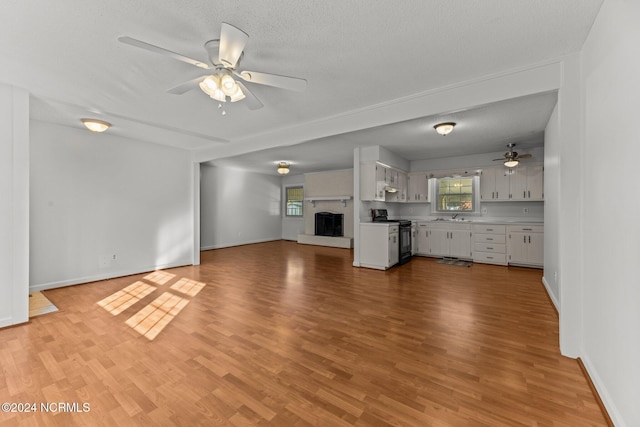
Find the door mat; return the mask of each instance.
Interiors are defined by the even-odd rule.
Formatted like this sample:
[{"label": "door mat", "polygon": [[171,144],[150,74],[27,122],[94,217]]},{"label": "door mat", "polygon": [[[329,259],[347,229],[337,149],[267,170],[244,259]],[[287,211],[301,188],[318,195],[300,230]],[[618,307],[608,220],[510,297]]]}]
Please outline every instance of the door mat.
[{"label": "door mat", "polygon": [[464,261],[456,259],[449,259],[445,258],[438,261],[437,262],[438,264],[442,264],[458,266],[465,267],[469,267],[473,264],[470,262]]},{"label": "door mat", "polygon": [[42,292],[38,291],[29,294],[29,318],[41,315],[58,311],[58,309],[51,301],[46,298]]}]

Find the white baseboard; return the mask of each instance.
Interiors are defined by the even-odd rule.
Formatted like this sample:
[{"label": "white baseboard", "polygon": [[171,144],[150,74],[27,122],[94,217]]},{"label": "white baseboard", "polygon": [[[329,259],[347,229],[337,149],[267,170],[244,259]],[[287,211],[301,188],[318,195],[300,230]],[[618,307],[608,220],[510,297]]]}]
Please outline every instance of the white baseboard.
[{"label": "white baseboard", "polygon": [[611,420],[616,427],[627,427],[627,425],[624,421],[608,391],[597,372],[591,361],[587,355],[582,354],[580,358],[587,371],[590,378],[599,395],[601,400],[604,405]]},{"label": "white baseboard", "polygon": [[111,271],[95,275],[88,276],[47,283],[30,285],[29,288],[29,292],[41,291],[51,289],[88,283],[103,280],[132,275],[144,273],[152,271],[189,265],[191,264],[181,262],[177,263],[173,263],[128,269],[128,270]]},{"label": "white baseboard", "polygon": [[553,304],[554,305],[557,312],[560,313],[560,309],[559,302],[551,290],[549,285],[544,276],[543,275],[542,281],[547,293]]},{"label": "white baseboard", "polygon": [[216,249],[240,246],[251,244],[262,243],[266,242],[284,240],[281,238],[266,238],[268,239],[263,239],[247,241],[237,242],[225,243],[214,245],[205,246],[201,246],[200,250],[202,251]]}]

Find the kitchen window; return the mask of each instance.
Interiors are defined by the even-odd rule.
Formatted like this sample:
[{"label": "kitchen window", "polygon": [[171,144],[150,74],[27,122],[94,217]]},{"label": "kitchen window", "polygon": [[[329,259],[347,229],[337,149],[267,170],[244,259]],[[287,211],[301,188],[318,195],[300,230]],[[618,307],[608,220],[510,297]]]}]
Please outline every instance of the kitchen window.
[{"label": "kitchen window", "polygon": [[286,187],[286,198],[285,215],[292,217],[303,217],[303,206],[304,192],[302,186],[297,186],[295,187]]},{"label": "kitchen window", "polygon": [[478,177],[449,177],[445,178],[440,178],[435,180],[435,192],[436,194],[434,206],[434,211],[440,213],[451,213],[462,212],[471,213],[476,212],[479,205],[477,192],[478,186]]}]

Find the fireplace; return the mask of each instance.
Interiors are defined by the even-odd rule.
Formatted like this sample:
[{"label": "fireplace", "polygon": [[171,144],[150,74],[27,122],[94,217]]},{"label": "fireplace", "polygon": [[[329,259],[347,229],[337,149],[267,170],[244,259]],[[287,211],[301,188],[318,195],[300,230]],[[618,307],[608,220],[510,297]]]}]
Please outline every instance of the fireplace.
[{"label": "fireplace", "polygon": [[319,212],[315,214],[315,235],[321,236],[344,237],[343,225],[344,219],[344,214],[339,214],[327,212]]}]

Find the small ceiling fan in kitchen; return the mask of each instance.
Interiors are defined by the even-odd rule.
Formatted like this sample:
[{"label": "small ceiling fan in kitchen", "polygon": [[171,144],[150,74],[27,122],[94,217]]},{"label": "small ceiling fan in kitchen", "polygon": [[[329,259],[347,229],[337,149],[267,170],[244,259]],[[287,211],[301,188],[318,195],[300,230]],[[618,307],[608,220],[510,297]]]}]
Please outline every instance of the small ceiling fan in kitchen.
[{"label": "small ceiling fan in kitchen", "polygon": [[234,102],[245,100],[249,109],[254,110],[263,107],[262,103],[248,88],[243,82],[266,85],[274,87],[296,91],[305,91],[307,82],[303,79],[299,78],[239,69],[240,62],[244,55],[244,49],[249,37],[246,33],[230,24],[222,22],[220,39],[207,41],[204,46],[207,53],[209,63],[205,63],[175,52],[126,36],[122,36],[118,38],[120,42],[175,59],[198,67],[207,70],[205,74],[171,88],[166,92],[174,94],[183,94],[197,87],[213,99],[219,102],[219,108],[227,101]]},{"label": "small ceiling fan in kitchen", "polygon": [[504,157],[496,159],[493,159],[493,161],[503,161],[503,164],[507,167],[514,167],[518,165],[521,159],[530,158],[533,156],[530,154],[525,154],[519,155],[517,152],[513,151],[513,147],[515,147],[516,143],[509,143],[507,146],[510,150],[504,154]]}]

